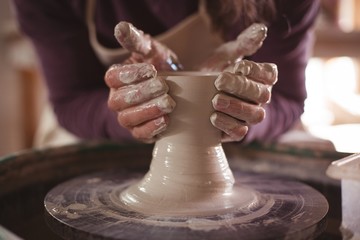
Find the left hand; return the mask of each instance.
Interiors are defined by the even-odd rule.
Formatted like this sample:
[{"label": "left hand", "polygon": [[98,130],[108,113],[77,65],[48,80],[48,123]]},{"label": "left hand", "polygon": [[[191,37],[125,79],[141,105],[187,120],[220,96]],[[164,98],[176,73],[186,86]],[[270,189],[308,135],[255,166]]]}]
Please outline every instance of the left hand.
[{"label": "left hand", "polygon": [[271,97],[271,88],[276,83],[278,74],[276,65],[271,63],[257,63],[246,60],[242,60],[244,56],[248,56],[253,54],[261,47],[267,31],[266,27],[262,24],[253,24],[239,35],[236,40],[225,43],[215,50],[214,54],[203,63],[200,69],[202,71],[222,71],[215,82],[215,86],[219,92],[214,97],[212,102],[215,110],[210,119],[213,125],[223,131],[223,141],[239,141],[243,139],[247,133],[249,126],[259,123],[265,118],[265,110],[263,105],[269,102]]}]

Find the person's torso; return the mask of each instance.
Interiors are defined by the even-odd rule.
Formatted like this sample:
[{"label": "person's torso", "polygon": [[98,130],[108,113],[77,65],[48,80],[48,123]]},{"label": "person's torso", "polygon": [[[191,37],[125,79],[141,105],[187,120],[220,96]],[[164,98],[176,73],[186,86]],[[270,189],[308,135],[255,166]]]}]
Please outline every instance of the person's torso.
[{"label": "person's torso", "polygon": [[109,65],[120,62],[128,56],[128,52],[119,45],[116,41],[113,31],[116,24],[121,21],[127,21],[131,23],[139,29],[152,36],[167,46],[175,52],[186,69],[192,69],[201,63],[221,42],[216,34],[212,33],[209,26],[207,25],[203,14],[199,14],[198,5],[198,1],[177,1],[173,0],[169,1],[141,1],[142,6],[126,1],[105,1],[87,0],[86,7],[86,22],[89,32],[89,36],[90,42],[95,52],[99,58],[105,65]]}]

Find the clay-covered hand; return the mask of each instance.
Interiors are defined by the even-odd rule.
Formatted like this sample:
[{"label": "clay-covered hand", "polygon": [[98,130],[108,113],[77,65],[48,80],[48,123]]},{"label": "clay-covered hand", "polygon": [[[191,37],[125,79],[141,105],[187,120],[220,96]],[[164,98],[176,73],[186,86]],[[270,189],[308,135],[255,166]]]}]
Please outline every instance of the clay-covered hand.
[{"label": "clay-covered hand", "polygon": [[223,131],[223,141],[239,141],[243,139],[247,133],[249,126],[259,123],[265,118],[265,112],[264,105],[270,101],[271,95],[271,89],[277,80],[277,68],[275,64],[269,63],[257,63],[246,60],[242,60],[244,56],[248,56],[254,54],[262,45],[263,41],[266,37],[267,29],[265,25],[261,24],[253,24],[239,35],[236,40],[226,43],[216,49],[214,53],[201,67],[201,71],[220,71],[222,72],[215,81],[215,86],[219,92],[213,99],[213,106],[216,111],[212,114],[210,119],[213,125]]},{"label": "clay-covered hand", "polygon": [[213,99],[213,106],[216,111],[210,117],[212,124],[223,131],[223,141],[240,141],[245,137],[249,126],[259,123],[265,118],[265,112],[264,105],[270,101],[271,95],[271,89],[277,80],[277,69],[276,65],[269,63],[257,63],[245,60],[242,60],[235,65],[233,73],[225,71],[219,75],[215,82],[215,86],[219,92]]},{"label": "clay-covered hand", "polygon": [[120,22],[115,28],[115,36],[119,43],[130,52],[130,56],[121,64],[116,64],[110,67],[105,75],[105,81],[110,89],[108,104],[109,108],[117,113],[117,117],[120,125],[129,130],[136,139],[146,142],[154,142],[156,135],[164,131],[169,123],[168,114],[175,108],[175,103],[171,97],[167,94],[168,87],[163,78],[157,76],[157,70],[167,71],[172,70],[178,70],[179,66],[176,55],[169,49],[152,38],[148,35],[137,29],[132,24],[125,22]]}]

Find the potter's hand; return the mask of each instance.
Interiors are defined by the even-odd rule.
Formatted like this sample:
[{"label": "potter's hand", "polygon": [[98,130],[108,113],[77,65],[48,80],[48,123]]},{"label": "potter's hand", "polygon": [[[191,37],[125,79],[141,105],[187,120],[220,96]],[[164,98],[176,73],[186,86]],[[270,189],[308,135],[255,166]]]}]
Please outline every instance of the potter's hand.
[{"label": "potter's hand", "polygon": [[234,66],[233,72],[229,72],[225,71],[219,75],[215,82],[216,89],[220,91],[213,99],[213,106],[216,111],[211,116],[211,121],[213,125],[223,131],[223,141],[239,141],[244,138],[248,130],[248,126],[261,122],[265,117],[265,108],[262,106],[270,101],[272,84],[273,86],[277,80],[277,68],[275,64],[267,63],[257,63],[245,60],[242,60]]},{"label": "potter's hand", "polygon": [[176,57],[171,50],[167,48],[130,24],[125,22],[120,22],[115,28],[115,36],[120,44],[130,52],[130,57],[121,64],[117,64],[110,67],[106,73],[105,77],[105,81],[110,89],[110,93],[108,101],[109,108],[117,113],[118,121],[120,125],[129,130],[136,139],[146,142],[153,142],[157,134],[163,132],[167,127],[169,120],[167,114],[171,112],[175,108],[175,103],[171,97],[167,94],[168,90],[168,86],[163,79],[157,76],[157,70],[169,71],[170,70],[178,70],[179,66],[177,63]]},{"label": "potter's hand", "polygon": [[167,94],[168,88],[165,82],[161,77],[157,77],[157,73],[153,65],[146,63],[136,63],[127,65],[113,65],[107,72],[105,76],[105,80],[110,90],[108,102],[109,108],[117,113],[118,123],[132,133],[133,137],[141,141],[148,142],[153,142],[156,135],[160,133],[166,129],[169,122],[168,114],[174,109],[175,103],[171,97]]},{"label": "potter's hand", "polygon": [[276,65],[268,63],[257,63],[245,60],[240,60],[245,56],[253,55],[261,46],[266,36],[267,30],[266,26],[262,24],[253,24],[239,35],[236,40],[226,43],[219,47],[209,59],[202,64],[201,71],[223,71],[216,80],[215,85],[219,92],[213,99],[213,106],[216,111],[211,117],[211,121],[213,125],[223,131],[223,141],[238,141],[244,138],[248,130],[248,126],[261,122],[265,117],[265,110],[262,105],[270,101],[271,91],[271,86],[274,85],[277,79],[277,69]]}]

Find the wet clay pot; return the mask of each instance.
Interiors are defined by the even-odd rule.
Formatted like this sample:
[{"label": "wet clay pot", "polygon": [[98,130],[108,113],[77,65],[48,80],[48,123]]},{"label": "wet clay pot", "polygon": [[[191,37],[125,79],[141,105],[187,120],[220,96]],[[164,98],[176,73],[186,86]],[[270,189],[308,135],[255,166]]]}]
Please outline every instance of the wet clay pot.
[{"label": "wet clay pot", "polygon": [[[150,169],[141,181],[134,184],[122,193],[120,197],[123,203],[131,209],[148,214],[182,215],[201,214],[212,214],[217,211],[230,210],[233,206],[231,201],[233,189],[234,178],[221,144],[221,132],[211,124],[210,117],[214,110],[212,106],[212,99],[216,93],[214,82],[218,74],[214,73],[208,74],[197,72],[171,72],[167,74],[162,73],[170,88],[170,94],[177,104],[175,109],[172,113],[169,127],[156,143],[154,148]],[[246,204],[252,201],[255,197],[243,189],[242,197],[237,198],[237,204]]]}]

